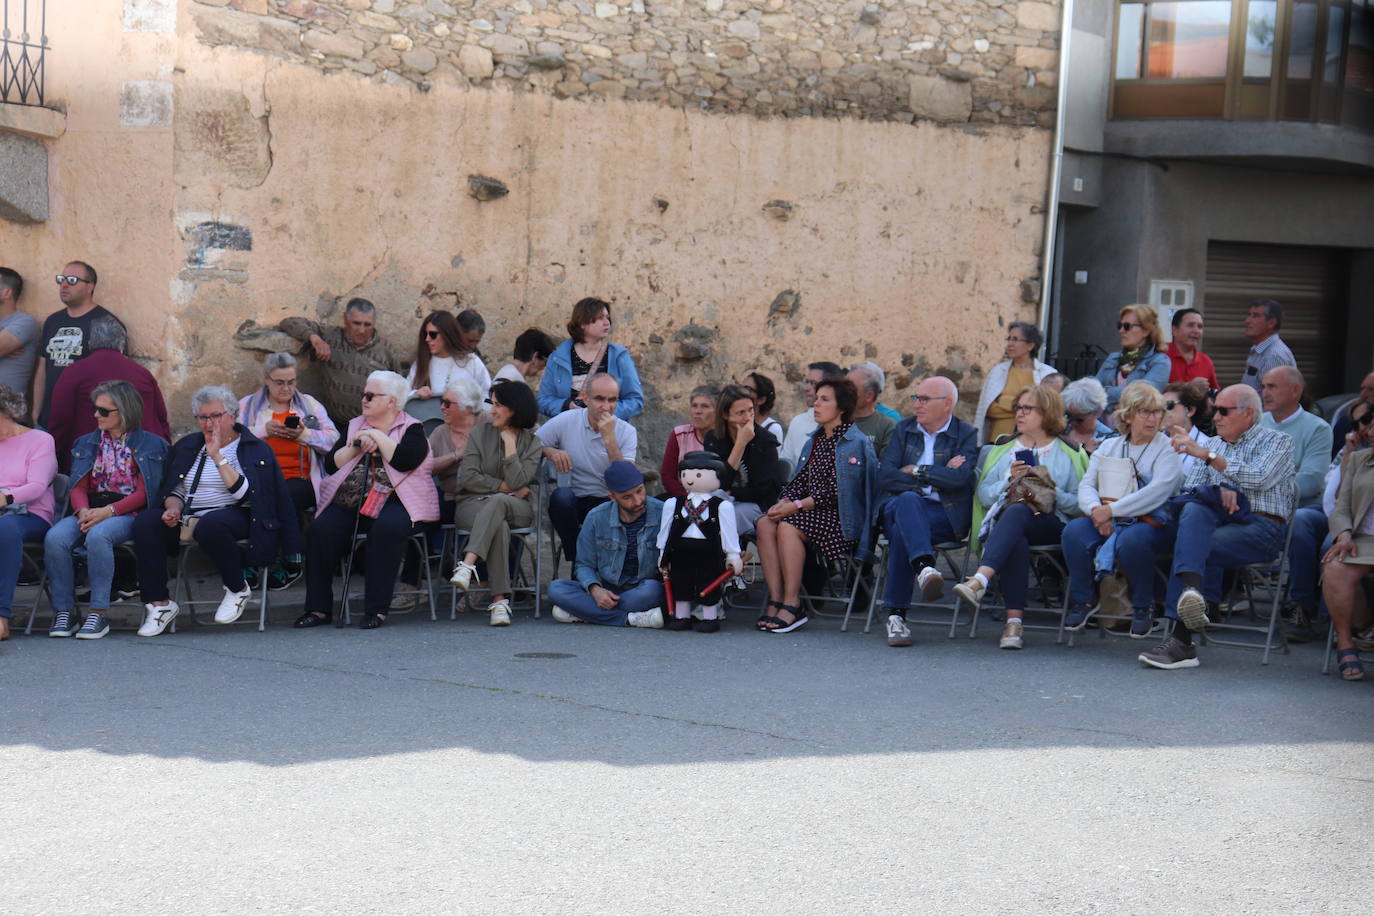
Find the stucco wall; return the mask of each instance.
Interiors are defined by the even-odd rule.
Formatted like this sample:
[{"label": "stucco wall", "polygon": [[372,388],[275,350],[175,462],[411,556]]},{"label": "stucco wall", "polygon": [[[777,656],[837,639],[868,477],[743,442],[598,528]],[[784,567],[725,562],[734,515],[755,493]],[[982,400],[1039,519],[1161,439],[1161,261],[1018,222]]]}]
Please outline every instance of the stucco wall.
[{"label": "stucco wall", "polygon": [[[88,259],[102,271],[98,299],[130,321],[135,348],[164,380],[178,422],[187,420],[186,395],[199,383],[227,381],[244,389],[255,381],[257,353],[238,347],[233,336],[246,320],[265,326],[294,313],[337,320],[341,299],[362,294],[379,303],[383,333],[409,343],[421,314],[436,307],[475,306],[488,320],[485,350],[493,364],[506,357],[515,334],[533,324],[559,333],[572,301],[592,293],[615,302],[616,338],[636,352],[650,398],[644,441],[655,452],[690,387],[759,366],[779,383],[783,416],[800,409],[795,386],[810,359],[877,360],[893,376],[885,401],[903,408],[911,376],[942,368],[975,392],[983,369],[999,357],[1004,322],[1033,315],[1022,284],[1037,275],[1049,134],[1039,129],[723,115],[613,99],[594,105],[536,93],[437,85],[426,93],[348,72],[330,74],[264,54],[205,45],[190,36],[184,7],[179,34],[124,31],[117,11],[91,5],[78,29],[49,26],[64,41],[51,57],[50,91],[69,111],[67,134],[49,144],[52,217],[43,225],[2,227],[5,259],[35,281],[22,306],[40,316],[57,307],[49,276],[70,257]],[[470,173],[506,181],[510,194],[482,203],[467,194]],[[684,360],[677,343],[685,334],[704,344],[704,358]],[[769,310],[786,289],[800,296],[791,314]],[[82,67],[83,56],[99,52],[118,67]],[[787,220],[764,208],[774,199],[793,204]],[[50,8],[50,20],[77,12]]]}]

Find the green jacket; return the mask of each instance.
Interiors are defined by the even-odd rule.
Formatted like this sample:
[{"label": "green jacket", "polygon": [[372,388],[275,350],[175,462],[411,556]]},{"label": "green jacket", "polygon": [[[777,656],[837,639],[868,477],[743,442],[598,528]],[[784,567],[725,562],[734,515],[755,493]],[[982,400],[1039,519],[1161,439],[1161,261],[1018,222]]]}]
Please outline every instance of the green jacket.
[{"label": "green jacket", "polygon": [[[976,488],[969,537],[970,549],[976,554],[980,548],[980,530],[986,514],[1000,504],[1002,489],[995,494],[992,475],[1001,476],[1003,463],[1010,464],[1011,454],[1017,448],[1017,439],[1013,434],[1002,438],[990,446],[979,470],[979,481]],[[1060,437],[1056,439],[1059,460],[1048,463],[1058,491],[1057,513],[1063,520],[1080,513],[1077,502],[1077,486],[1088,466],[1089,456],[1084,450]],[[993,495],[997,497],[985,504],[984,500]]]}]

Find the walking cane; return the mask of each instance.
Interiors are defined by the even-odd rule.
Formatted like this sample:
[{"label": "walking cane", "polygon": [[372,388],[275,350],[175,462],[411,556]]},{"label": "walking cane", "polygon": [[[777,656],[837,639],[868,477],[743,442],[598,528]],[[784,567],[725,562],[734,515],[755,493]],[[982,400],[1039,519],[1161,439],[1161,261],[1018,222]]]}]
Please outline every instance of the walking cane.
[{"label": "walking cane", "polygon": [[[355,518],[352,534],[347,548],[348,552],[344,567],[344,576],[343,589],[341,594],[339,611],[336,617],[335,628],[341,628],[346,625],[346,612],[348,604],[348,591],[350,584],[356,552],[356,544],[361,518],[361,502]],[[370,480],[373,468],[370,454],[362,457],[367,463],[362,489],[365,498],[370,489]],[[354,439],[354,447],[361,447],[361,440]]]}]

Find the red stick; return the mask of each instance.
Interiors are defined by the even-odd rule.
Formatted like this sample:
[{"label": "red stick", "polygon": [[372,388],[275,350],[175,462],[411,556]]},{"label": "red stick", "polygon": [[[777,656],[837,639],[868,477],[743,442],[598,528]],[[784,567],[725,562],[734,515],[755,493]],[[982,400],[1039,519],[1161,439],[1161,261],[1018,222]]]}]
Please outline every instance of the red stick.
[{"label": "red stick", "polygon": [[702,591],[698,597],[703,598],[705,595],[719,586],[727,580],[733,573],[732,569],[727,568],[718,578],[714,580],[706,587]]},{"label": "red stick", "polygon": [[665,611],[671,615],[675,606],[671,584],[671,580],[669,574],[665,572],[663,575],[663,584],[665,595]]}]

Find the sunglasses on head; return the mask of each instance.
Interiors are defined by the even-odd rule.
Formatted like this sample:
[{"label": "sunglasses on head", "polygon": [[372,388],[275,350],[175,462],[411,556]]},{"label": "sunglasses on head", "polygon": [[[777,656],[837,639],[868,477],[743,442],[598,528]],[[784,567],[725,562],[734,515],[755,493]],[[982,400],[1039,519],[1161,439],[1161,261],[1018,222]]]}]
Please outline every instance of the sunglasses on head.
[{"label": "sunglasses on head", "polygon": [[108,408],[96,406],[93,409],[96,414],[103,418],[109,417],[113,413],[117,413],[119,408]]},{"label": "sunglasses on head", "polygon": [[56,275],[55,279],[58,286],[74,286],[80,283],[91,282],[87,279],[73,275]]}]

